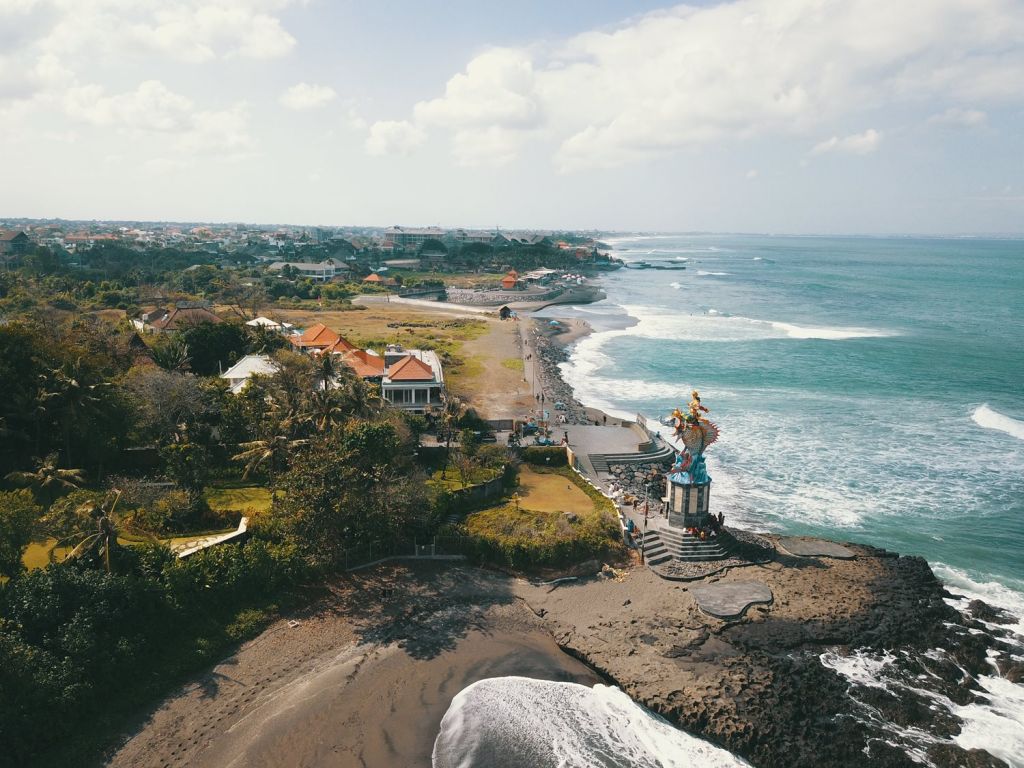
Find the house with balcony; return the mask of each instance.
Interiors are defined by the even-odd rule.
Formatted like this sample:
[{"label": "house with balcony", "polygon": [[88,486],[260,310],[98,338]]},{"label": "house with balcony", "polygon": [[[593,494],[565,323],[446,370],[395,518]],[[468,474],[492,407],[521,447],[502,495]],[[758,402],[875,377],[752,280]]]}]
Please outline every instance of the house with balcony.
[{"label": "house with balcony", "polygon": [[395,407],[421,414],[442,405],[442,395],[444,384],[442,366],[438,356],[433,350],[406,350],[398,345],[389,345],[384,356],[385,369],[381,382],[381,393],[383,398]]}]

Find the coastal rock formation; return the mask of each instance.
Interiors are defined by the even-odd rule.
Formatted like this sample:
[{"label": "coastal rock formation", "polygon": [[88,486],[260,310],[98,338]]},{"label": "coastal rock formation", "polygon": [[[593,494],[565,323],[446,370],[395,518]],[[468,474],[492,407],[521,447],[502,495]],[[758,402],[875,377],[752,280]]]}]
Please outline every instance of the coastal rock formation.
[{"label": "coastal rock formation", "polygon": [[[907,750],[919,750],[934,766],[997,766],[1005,763],[984,752],[966,750],[953,741],[961,726],[953,713],[935,704],[943,699],[963,705],[980,700],[977,676],[993,672],[986,658],[1009,642],[947,604],[948,595],[923,559],[850,544],[856,560],[778,556],[774,562],[736,570],[691,583],[668,583],[642,567],[632,570],[624,581],[598,580],[525,595],[534,612],[542,613],[560,645],[620,686],[634,698],[687,730],[721,745],[764,768],[803,766],[861,766],[867,758],[872,766],[916,766]],[[752,605],[739,620],[720,620],[701,612],[692,592],[701,585],[761,581],[774,597],[772,605]],[[875,664],[890,680],[852,680],[836,671],[862,658]],[[927,743],[914,741],[914,731],[929,733]]]}]

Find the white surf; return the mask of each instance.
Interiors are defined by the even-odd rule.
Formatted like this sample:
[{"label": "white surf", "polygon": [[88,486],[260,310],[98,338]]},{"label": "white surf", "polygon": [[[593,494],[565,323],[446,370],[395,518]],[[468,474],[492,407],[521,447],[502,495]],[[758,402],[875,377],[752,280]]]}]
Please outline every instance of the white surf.
[{"label": "white surf", "polygon": [[677,729],[662,718],[635,703],[618,688],[598,684],[591,688],[578,684],[515,677],[485,679],[465,688],[454,698],[441,723],[433,752],[433,768],[590,768],[630,766],[634,768],[727,768],[750,765],[727,751]]}]

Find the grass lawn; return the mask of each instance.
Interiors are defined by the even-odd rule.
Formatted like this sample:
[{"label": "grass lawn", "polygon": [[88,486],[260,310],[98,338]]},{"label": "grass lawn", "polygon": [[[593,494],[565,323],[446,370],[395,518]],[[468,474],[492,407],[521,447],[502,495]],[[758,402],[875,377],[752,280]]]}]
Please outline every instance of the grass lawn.
[{"label": "grass lawn", "polygon": [[514,371],[523,372],[524,370],[524,362],[522,358],[516,357],[518,358],[507,358],[502,360],[502,365],[507,368]]},{"label": "grass lawn", "polygon": [[514,500],[468,515],[464,524],[465,531],[473,539],[482,559],[499,562],[518,568],[545,566],[562,567],[614,552],[622,548],[613,506],[605,497],[585,484],[572,470],[565,468],[539,470],[523,466],[521,470],[518,503]]},{"label": "grass lawn", "polygon": [[[22,556],[22,561],[28,570],[46,567],[49,563],[49,549],[56,543],[56,539],[50,538],[43,541],[34,541],[29,544]],[[69,552],[71,551],[71,547],[59,547],[55,553],[55,558],[58,562]]]},{"label": "grass lawn", "polygon": [[226,483],[207,487],[205,497],[210,507],[215,510],[245,511],[250,510],[258,514],[269,510],[272,502],[272,493],[270,489],[259,485],[247,483]]},{"label": "grass lawn", "polygon": [[579,487],[568,478],[561,474],[536,472],[527,464],[520,467],[518,492],[521,508],[541,512],[572,512],[585,515],[594,509],[594,501]]}]

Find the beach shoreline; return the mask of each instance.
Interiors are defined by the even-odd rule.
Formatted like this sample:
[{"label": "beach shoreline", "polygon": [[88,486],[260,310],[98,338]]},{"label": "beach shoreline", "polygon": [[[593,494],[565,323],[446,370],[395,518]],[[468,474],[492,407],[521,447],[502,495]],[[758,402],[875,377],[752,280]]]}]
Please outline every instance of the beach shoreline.
[{"label": "beach shoreline", "polygon": [[[1020,676],[1021,644],[999,626],[1007,617],[977,601],[964,611],[950,605],[950,596],[925,560],[849,543],[855,559],[797,557],[780,550],[772,562],[727,570],[696,582],[669,582],[640,564],[609,574],[583,576],[574,581],[540,586],[509,575],[463,565],[422,562],[383,565],[332,581],[330,594],[310,610],[281,620],[201,678],[165,700],[113,756],[110,766],[178,766],[265,765],[428,765],[438,726],[454,696],[477,679],[511,675],[593,684],[610,683],[677,726],[762,766],[860,766],[866,758],[884,768],[918,764],[908,754],[918,749],[937,768],[1006,766],[1006,762],[956,740],[960,727],[955,713],[934,703],[946,700],[962,707],[981,700],[978,682],[996,665],[1004,674]],[[592,329],[584,320],[565,319],[564,333],[533,334],[541,318],[526,318],[520,328],[524,361],[537,363],[547,403],[560,396],[575,403],[574,416],[592,423],[604,414],[576,401],[558,366]],[[771,603],[753,606],[731,619],[717,619],[700,610],[693,589],[703,584],[741,584],[755,580],[771,589]],[[861,653],[884,660],[893,648],[901,648],[903,669],[889,660],[893,675],[906,674],[906,684],[844,678],[836,669]],[[894,732],[872,720],[870,710],[902,729]],[[924,748],[911,738],[928,731]]]}]

